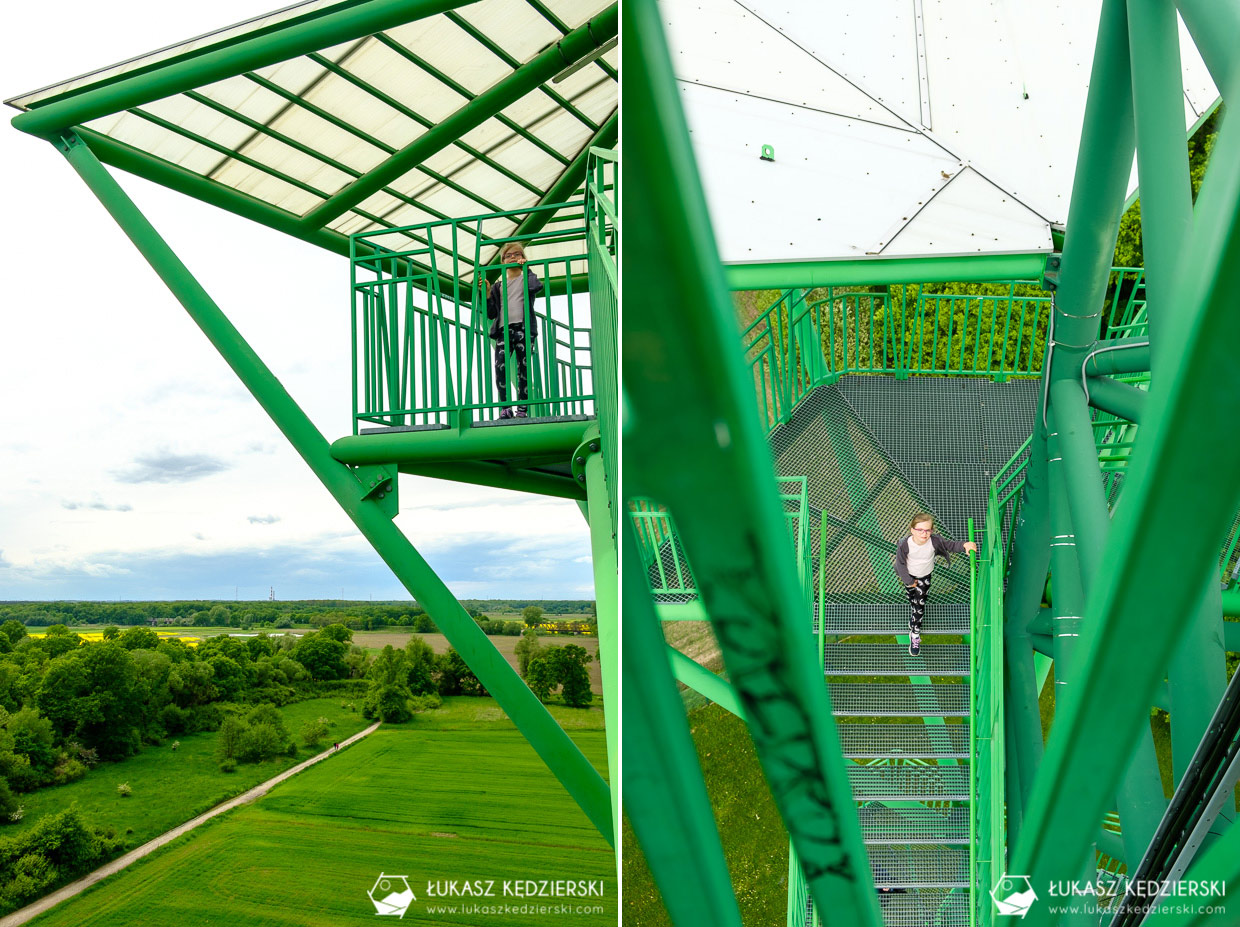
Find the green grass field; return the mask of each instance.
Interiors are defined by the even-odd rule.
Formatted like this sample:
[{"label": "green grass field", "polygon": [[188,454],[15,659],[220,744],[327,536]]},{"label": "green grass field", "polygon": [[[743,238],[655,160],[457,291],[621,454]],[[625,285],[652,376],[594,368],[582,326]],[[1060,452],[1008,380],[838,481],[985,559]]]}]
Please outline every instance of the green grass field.
[{"label": "green grass field", "polygon": [[[117,763],[102,763],[77,782],[18,796],[25,812],[20,822],[5,827],[3,833],[9,836],[33,825],[44,814],[60,811],[74,802],[101,827],[125,836],[127,847],[131,849],[314,755],[298,741],[299,753],[294,757],[282,757],[255,764],[239,764],[233,773],[221,773],[215,758],[216,732],[180,735],[178,749],[172,750],[173,737],[162,745],[145,747],[138,755]],[[288,705],[280,709],[295,740],[304,721],[322,716],[334,722],[327,739],[327,748],[369,725],[359,714],[341,708],[341,699],[321,698]],[[132,796],[122,799],[116,788],[126,782],[132,789]]]},{"label": "green grass field", "polygon": [[[408,725],[386,727],[283,784],[255,804],[230,812],[31,922],[41,927],[149,924],[194,927],[219,924],[303,927],[374,924],[375,910],[367,895],[380,873],[407,875],[416,896],[405,921],[421,925],[613,925],[617,922],[614,858],[610,848],[491,699],[454,698]],[[505,897],[466,899],[464,905],[602,905],[603,913],[430,913],[439,903],[427,895],[427,882],[493,880],[498,894],[505,880],[604,880],[605,897],[580,901]],[[600,771],[607,763],[601,711],[552,711],[573,718],[572,737]]]}]

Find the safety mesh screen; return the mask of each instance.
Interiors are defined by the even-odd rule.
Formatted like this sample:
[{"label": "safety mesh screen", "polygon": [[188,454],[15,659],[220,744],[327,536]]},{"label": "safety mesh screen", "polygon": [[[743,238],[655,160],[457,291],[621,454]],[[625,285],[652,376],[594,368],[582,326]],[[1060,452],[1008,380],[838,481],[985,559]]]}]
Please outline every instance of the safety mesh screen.
[{"label": "safety mesh screen", "polygon": [[[799,404],[790,421],[773,431],[770,442],[779,474],[806,474],[811,526],[811,547],[817,568],[815,582],[825,579],[825,599],[831,603],[897,603],[905,598],[892,564],[896,542],[906,535],[911,514],[932,510],[834,385],[816,388]],[[967,575],[962,569],[963,561],[957,559],[949,569],[940,563],[935,567],[933,595],[938,602],[968,602]],[[822,513],[829,520],[825,537],[819,537]]]},{"label": "safety mesh screen", "polygon": [[947,889],[922,889],[906,892],[879,893],[879,902],[884,924],[888,927],[965,927],[969,924],[969,893]]},{"label": "safety mesh screen", "polygon": [[967,806],[954,806],[940,809],[924,807],[894,808],[875,802],[859,807],[858,812],[863,838],[867,844],[897,843],[902,844],[967,844],[969,840],[969,810]]},{"label": "safety mesh screen", "polygon": [[853,763],[848,765],[848,776],[855,798],[868,800],[965,801],[969,798],[968,766],[900,765],[860,765]]},{"label": "safety mesh screen", "polygon": [[909,722],[900,721],[892,723],[840,723],[837,728],[844,755],[849,758],[963,758],[969,755],[969,724],[924,724],[919,721]]}]

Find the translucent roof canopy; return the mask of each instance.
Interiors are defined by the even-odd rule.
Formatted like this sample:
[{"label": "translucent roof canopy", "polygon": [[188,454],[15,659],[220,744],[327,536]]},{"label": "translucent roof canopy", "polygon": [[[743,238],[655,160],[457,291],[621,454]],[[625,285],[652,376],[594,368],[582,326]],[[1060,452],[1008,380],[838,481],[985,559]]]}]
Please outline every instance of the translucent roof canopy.
[{"label": "translucent roof canopy", "polygon": [[[313,0],[6,101],[25,113],[13,121],[18,128],[53,140],[73,128],[100,159],[345,254],[348,235],[571,200],[583,181],[589,146],[615,145],[617,98],[616,6],[608,0]],[[537,217],[488,223],[488,236],[502,237],[557,221],[544,211]],[[396,232],[382,243],[403,249],[411,239]],[[469,260],[475,251],[472,239],[457,248]],[[492,259],[495,248],[484,248],[483,261]]]},{"label": "translucent roof canopy", "polygon": [[[818,0],[661,0],[672,58],[722,259],[730,264],[853,258],[1027,253],[1052,250],[1051,227],[1066,224],[1101,1],[1048,5],[1030,0],[869,0],[862,4],[823,3]],[[1181,22],[1185,125],[1192,126],[1215,105],[1218,92]]]}]

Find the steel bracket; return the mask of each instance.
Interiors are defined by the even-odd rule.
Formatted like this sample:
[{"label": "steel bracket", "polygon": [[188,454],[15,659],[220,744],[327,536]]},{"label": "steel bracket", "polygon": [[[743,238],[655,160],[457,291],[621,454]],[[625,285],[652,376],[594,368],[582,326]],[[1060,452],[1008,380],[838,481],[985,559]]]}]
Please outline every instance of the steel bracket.
[{"label": "steel bracket", "polygon": [[390,518],[394,518],[399,512],[398,493],[398,470],[395,464],[386,465],[362,465],[352,468],[352,474],[359,484],[362,499],[377,503],[382,511]]}]

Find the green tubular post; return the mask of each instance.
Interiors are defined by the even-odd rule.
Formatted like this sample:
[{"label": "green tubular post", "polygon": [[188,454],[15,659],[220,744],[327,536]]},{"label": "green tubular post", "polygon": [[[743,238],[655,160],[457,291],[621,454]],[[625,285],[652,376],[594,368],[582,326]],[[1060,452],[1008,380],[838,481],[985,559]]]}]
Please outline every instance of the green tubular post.
[{"label": "green tubular post", "polygon": [[624,625],[622,638],[624,806],[674,925],[708,924],[723,927],[742,927],[713,814],[684,711],[668,660],[668,650],[652,609],[650,589],[641,573],[628,565],[641,562],[630,519],[622,519],[624,574],[622,578]]},{"label": "green tubular post", "polygon": [[1087,380],[1090,405],[1134,423],[1140,423],[1143,411],[1148,398],[1148,393],[1126,383],[1108,378],[1092,377]]},{"label": "green tubular post", "polygon": [[1136,148],[1125,0],[1103,0],[1067,225],[1054,323],[1055,343],[1050,376],[1054,379],[1079,378],[1081,361],[1099,335],[1099,321],[1110,276],[1111,262],[1130,173],[1131,155]]},{"label": "green tubular post", "polygon": [[404,148],[305,214],[301,222],[308,227],[322,227],[393,180],[417,166],[566,67],[617,34],[617,8],[613,4],[494,86],[485,91]]},{"label": "green tubular post", "polygon": [[349,465],[394,462],[442,462],[466,460],[489,460],[511,458],[566,460],[582,441],[588,423],[580,421],[565,421],[501,427],[493,426],[413,432],[401,432],[348,436],[337,439],[331,446],[332,455],[338,460]]},{"label": "green tubular post", "polygon": [[668,655],[675,678],[691,689],[743,720],[747,720],[744,710],[732,686],[718,675],[708,670],[668,644]]},{"label": "green tubular post", "polygon": [[68,96],[16,116],[12,124],[21,131],[52,141],[70,127],[233,76],[247,70],[255,70],[293,58],[466,5],[473,0],[372,0],[307,20],[298,20],[289,25],[224,47],[193,52],[178,61]]},{"label": "green tubular post", "polygon": [[[1081,644],[1073,690],[1058,712],[1012,869],[1033,876],[1035,884],[1072,875],[1063,873],[1063,861],[1078,858],[1092,838],[1092,827],[1105,809],[1164,675],[1167,658],[1182,629],[1166,616],[1190,614],[1198,607],[1206,582],[1217,579],[1219,544],[1240,502],[1240,488],[1231,469],[1218,463],[1240,459],[1240,429],[1218,427],[1218,423],[1240,421],[1240,358],[1231,339],[1219,334],[1234,331],[1234,296],[1240,282],[1240,123],[1223,123],[1195,211],[1194,227],[1177,276],[1176,313],[1169,315],[1163,336],[1182,373],[1153,390],[1125,481],[1124,503],[1118,509],[1102,560],[1110,566],[1094,585],[1087,607],[1089,623]],[[1173,539],[1176,569],[1168,572],[1165,547],[1148,543],[1150,538]],[[1047,923],[1049,911],[1036,905],[1025,920],[1035,927]],[[1120,641],[1140,641],[1139,648],[1116,645]],[[1133,577],[1150,577],[1149,583],[1132,582]]]},{"label": "green tubular post", "polygon": [[1071,528],[1062,532],[1074,534],[1077,541],[1076,550],[1084,593],[1088,593],[1102,566],[1101,555],[1111,525],[1093,431],[1083,391],[1078,380],[1053,380],[1050,387],[1050,401],[1063,461],[1064,483],[1071,512]]},{"label": "green tubular post", "polygon": [[606,731],[614,832],[620,834],[620,774],[619,735],[620,725],[619,676],[618,581],[617,540],[613,532],[607,483],[596,429],[592,429],[593,435],[585,445],[588,454],[584,468],[595,592],[598,655],[604,699],[603,705]]},{"label": "green tubular post", "polygon": [[1148,722],[1139,734],[1129,762],[1120,780],[1116,795],[1122,828],[1121,836],[1124,860],[1140,860],[1147,850],[1167,807],[1151,728]]},{"label": "green tubular post", "polygon": [[80,140],[72,136],[58,146],[71,164],[277,426],[404,585],[422,603],[451,642],[604,837],[614,841],[607,784],[498,651],[378,503],[362,497],[361,486],[350,470],[332,458],[327,441],[106,169]]},{"label": "green tubular post", "polygon": [[1128,22],[1132,61],[1136,63],[1131,76],[1134,107],[1141,204],[1143,250],[1145,259],[1151,343],[1155,355],[1167,363],[1160,336],[1162,314],[1174,311],[1171,297],[1180,249],[1192,226],[1192,203],[1187,150],[1183,141],[1184,103],[1176,10],[1172,0],[1128,0]]},{"label": "green tubular post", "polygon": [[[625,191],[641,191],[626,198],[621,208],[628,230],[622,260],[642,277],[660,282],[624,307],[625,494],[655,498],[670,507],[717,635],[730,679],[749,718],[755,748],[806,875],[816,906],[857,927],[878,927],[880,912],[821,670],[807,644],[808,603],[777,494],[769,448],[754,405],[753,389],[738,351],[735,313],[726,290],[657,6],[652,0],[629,0],[623,6],[625,46],[642,64],[626,68],[626,105],[642,116],[625,124]],[[626,685],[625,732],[643,736],[628,707],[631,686]],[[718,923],[699,909],[681,924]],[[636,791],[661,791],[665,785],[647,780]],[[633,793],[626,741],[626,795]],[[639,563],[626,543],[625,563]]]},{"label": "green tubular post", "polygon": [[1174,781],[1178,784],[1187,770],[1192,757],[1222,697],[1227,684],[1221,594],[1216,574],[1212,574],[1202,587],[1203,593],[1195,610],[1185,614],[1181,625],[1181,637],[1175,644],[1168,669],[1168,685],[1173,717],[1171,734]]},{"label": "green tubular post", "polygon": [[1176,7],[1218,88],[1228,94],[1234,92],[1240,73],[1240,62],[1235,53],[1234,37],[1240,33],[1240,10],[1234,4],[1209,0],[1178,0]]},{"label": "green tubular post", "polygon": [[727,287],[732,290],[781,289],[852,285],[862,280],[874,285],[909,284],[935,282],[977,282],[1040,279],[1045,267],[1046,253],[1018,255],[991,255],[964,257],[896,258],[724,265]]}]

